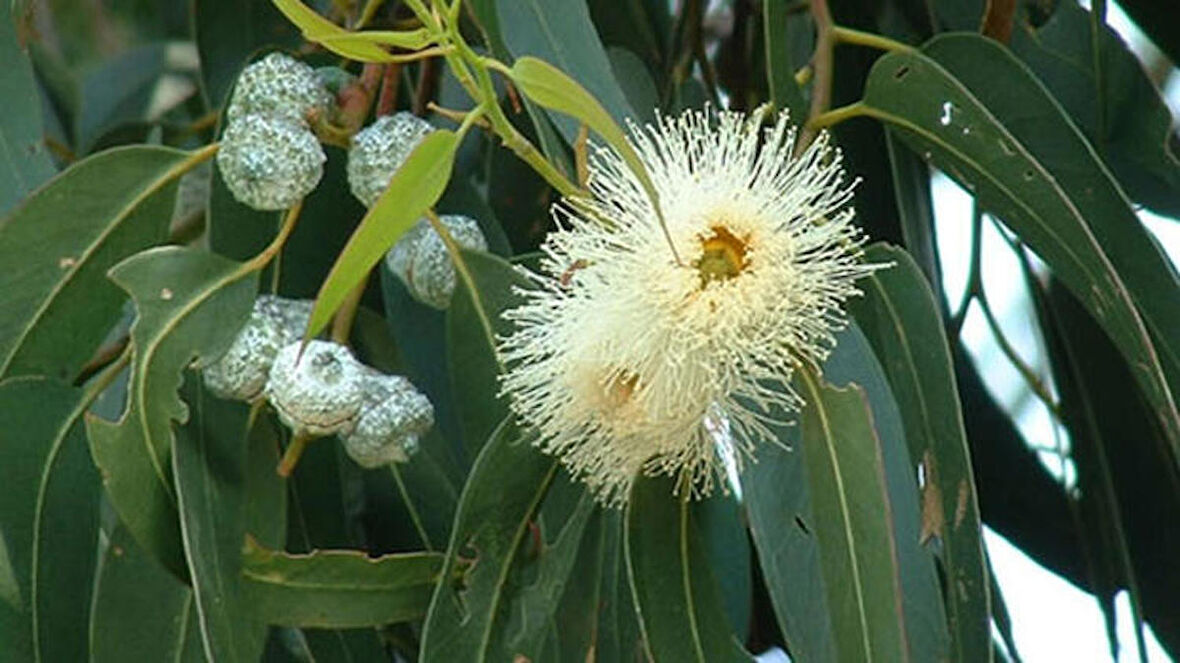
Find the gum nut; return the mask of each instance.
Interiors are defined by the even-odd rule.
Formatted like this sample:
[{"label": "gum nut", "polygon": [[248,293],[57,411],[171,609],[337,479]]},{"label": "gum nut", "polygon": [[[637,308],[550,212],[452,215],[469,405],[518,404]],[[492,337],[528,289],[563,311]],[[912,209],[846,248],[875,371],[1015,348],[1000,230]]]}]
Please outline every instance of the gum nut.
[{"label": "gum nut", "polygon": [[341,437],[346,451],[357,464],[367,468],[378,467],[393,462],[406,462],[417,449],[419,436],[429,431],[434,422],[433,408],[426,396],[422,394],[404,377],[382,374],[366,367],[365,398],[354,429]]},{"label": "gum nut", "polygon": [[314,189],[322,177],[325,155],[316,137],[306,127],[279,116],[247,115],[231,123],[224,134],[217,156],[217,163],[226,186],[239,202],[258,210],[279,210],[289,208]]},{"label": "gum nut", "polygon": [[260,311],[260,300],[257,300],[246,324],[239,332],[227,352],[203,370],[204,383],[216,396],[225,399],[250,401],[260,394],[265,386],[274,360],[279,350],[289,342],[278,320]]},{"label": "gum nut", "polygon": [[280,350],[271,369],[265,392],[282,421],[295,433],[323,436],[350,431],[364,399],[363,367],[345,346],[326,341],[311,340],[299,356],[301,341],[296,341],[287,345]]},{"label": "gum nut", "polygon": [[279,348],[290,343],[301,340],[310,320],[314,302],[309,300],[290,299],[267,294],[259,296],[255,304],[255,311],[267,317],[275,322],[282,333],[283,341]]},{"label": "gum nut", "polygon": [[251,114],[281,115],[303,124],[311,111],[325,117],[331,110],[334,102],[333,95],[326,89],[321,78],[313,68],[280,52],[274,52],[246,67],[239,76],[227,111],[227,118],[231,123]]},{"label": "gum nut", "polygon": [[[387,252],[386,263],[391,272],[399,277],[413,296],[420,301],[437,309],[448,309],[455,284],[455,270],[442,238],[424,217]],[[477,222],[472,218],[460,215],[441,215],[440,220],[458,245],[467,249],[487,250],[487,242]]]},{"label": "gum nut", "polygon": [[354,196],[367,207],[372,207],[387,187],[395,173],[405,162],[411,152],[434,128],[427,122],[408,112],[403,111],[390,116],[382,116],[366,128],[354,135],[349,153],[347,171],[350,188]]}]

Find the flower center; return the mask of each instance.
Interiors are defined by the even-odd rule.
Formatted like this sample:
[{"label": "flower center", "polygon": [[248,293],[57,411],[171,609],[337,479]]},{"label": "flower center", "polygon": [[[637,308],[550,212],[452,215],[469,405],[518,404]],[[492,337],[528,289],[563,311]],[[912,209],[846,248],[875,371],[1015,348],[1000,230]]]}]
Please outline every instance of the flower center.
[{"label": "flower center", "polygon": [[605,405],[611,410],[616,410],[627,404],[631,399],[638,385],[639,380],[638,375],[629,371],[623,370],[610,378],[604,389]]},{"label": "flower center", "polygon": [[724,281],[738,276],[748,265],[746,257],[748,247],[747,243],[723,226],[713,226],[710,230],[711,235],[700,237],[702,248],[701,255],[693,264],[700,274],[702,289],[711,281]]}]

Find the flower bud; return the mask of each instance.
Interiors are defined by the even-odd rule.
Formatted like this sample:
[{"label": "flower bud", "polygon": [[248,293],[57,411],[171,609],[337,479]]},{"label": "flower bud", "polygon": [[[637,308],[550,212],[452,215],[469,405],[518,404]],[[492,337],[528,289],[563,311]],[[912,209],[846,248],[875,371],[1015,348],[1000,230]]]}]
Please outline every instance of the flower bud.
[{"label": "flower bud", "polygon": [[253,401],[262,391],[265,386],[274,360],[281,348],[299,339],[310,318],[313,302],[305,300],[292,300],[269,295],[261,295],[256,299],[251,315],[225,354],[203,369],[203,378],[206,386],[219,398]]},{"label": "flower bud", "polygon": [[429,431],[433,424],[433,408],[429,400],[404,377],[384,374],[366,367],[364,382],[365,396],[354,429],[341,437],[345,450],[356,463],[366,468],[374,468],[393,462],[406,462],[417,449],[419,437]]},{"label": "flower bud", "polygon": [[325,116],[331,111],[334,100],[315,71],[309,66],[280,52],[274,52],[246,67],[239,76],[226,114],[230,124],[252,114],[281,115],[299,123],[305,123],[310,112]]},{"label": "flower bud", "polygon": [[326,157],[315,135],[305,126],[284,117],[253,114],[245,116],[231,123],[225,132],[217,156],[217,163],[225,183],[237,201],[259,210],[278,210],[290,207],[313,190],[321,179]]},{"label": "flower bud", "polygon": [[[385,259],[387,267],[402,281],[414,298],[437,309],[448,309],[455,284],[455,271],[449,254],[441,237],[431,225],[428,219],[422,218],[388,251]],[[458,245],[468,249],[487,250],[487,242],[477,222],[472,218],[460,215],[441,215],[440,221]]]},{"label": "flower bud", "polygon": [[345,346],[327,341],[313,340],[308,342],[300,357],[301,341],[288,344],[279,351],[270,372],[266,393],[282,422],[296,434],[324,436],[350,431],[364,400],[364,368]]},{"label": "flower bud", "polygon": [[349,154],[347,172],[352,194],[367,207],[372,207],[388,186],[395,173],[405,162],[411,152],[434,128],[427,122],[408,112],[399,112],[391,116],[382,116],[369,126],[353,136]]}]

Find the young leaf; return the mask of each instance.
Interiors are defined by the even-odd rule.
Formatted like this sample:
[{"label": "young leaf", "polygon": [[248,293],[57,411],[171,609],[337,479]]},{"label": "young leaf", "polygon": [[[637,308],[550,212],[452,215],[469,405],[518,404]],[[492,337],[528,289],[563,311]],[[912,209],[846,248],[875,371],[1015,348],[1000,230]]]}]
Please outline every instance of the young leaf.
[{"label": "young leaf", "polygon": [[418,619],[424,614],[443,566],[443,555],[433,553],[397,554],[371,558],[360,551],[344,550],[318,550],[306,555],[296,555],[264,549],[252,539],[247,539],[242,555],[242,572],[250,609],[257,618],[269,624],[318,628],[355,628],[381,625]]},{"label": "young leaf", "polygon": [[242,273],[241,264],[201,251],[176,247],[163,247],[139,253],[111,269],[111,279],[130,294],[136,305],[137,317],[131,331],[132,362],[126,410],[116,423],[89,416],[86,423],[93,457],[102,474],[107,493],[125,525],[143,548],[181,578],[186,577],[171,471],[172,423],[187,421],[188,411],[177,395],[182,370],[196,357],[217,358],[228,346],[237,330],[246,322],[257,291],[257,272]]},{"label": "young leaf", "polygon": [[911,458],[921,463],[925,480],[922,490],[922,542],[936,539],[946,581],[945,603],[956,660],[966,660],[990,646],[988,587],[975,486],[950,355],[934,296],[913,259],[905,252],[879,243],[868,248],[865,261],[894,264],[892,268],[878,271],[862,282],[865,298],[850,301],[850,308],[879,358],[901,411]]},{"label": "young leaf", "polygon": [[475,461],[460,501],[440,582],[431,601],[422,634],[421,660],[462,661],[512,660],[492,649],[496,639],[502,636],[503,621],[507,616],[515,585],[508,583],[529,547],[523,543],[533,517],[556,471],[556,461],[531,446],[507,419],[496,431]]},{"label": "young leaf", "polygon": [[6,488],[0,496],[0,529],[14,584],[0,602],[0,635],[6,651],[24,652],[28,660],[84,660],[87,642],[78,624],[87,622],[98,542],[99,486],[87,449],[80,419],[86,408],[81,391],[43,377],[21,377],[0,382],[0,443],[5,459],[0,465],[0,484]]},{"label": "young leaf", "polygon": [[459,136],[448,130],[438,130],[429,134],[413,151],[392,178],[389,186],[365,216],[336,261],[320,289],[305,338],[310,338],[323,329],[349,293],[381,259],[385,253],[441,196],[450,178]]},{"label": "young leaf", "polygon": [[27,374],[46,374],[70,381],[119,319],[126,295],[106,279],[106,271],[119,260],[166,240],[177,180],[209,153],[205,150],[191,153],[161,147],[137,146],[108,151],[78,162],[25,201],[0,224],[0,263],[10,267],[0,271],[0,306],[6,313],[0,317],[0,377]]},{"label": "young leaf", "polygon": [[[367,62],[392,62],[396,59],[376,44],[387,43],[405,48],[421,48],[412,44],[421,43],[425,45],[426,36],[424,29],[413,33],[376,33],[385,36],[383,42],[361,33],[352,33],[324,18],[298,0],[273,0],[275,6],[293,23],[301,29],[305,38],[311,41],[320,43],[330,50],[349,59]],[[400,35],[395,39],[390,39],[389,34]],[[401,41],[410,46],[404,46],[393,41]]]},{"label": "young leaf", "polygon": [[639,619],[651,660],[658,662],[752,661],[730,628],[708,558],[700,543],[697,527],[689,502],[683,495],[675,496],[673,479],[666,477],[640,477],[635,482],[626,511],[625,547],[628,574]]}]

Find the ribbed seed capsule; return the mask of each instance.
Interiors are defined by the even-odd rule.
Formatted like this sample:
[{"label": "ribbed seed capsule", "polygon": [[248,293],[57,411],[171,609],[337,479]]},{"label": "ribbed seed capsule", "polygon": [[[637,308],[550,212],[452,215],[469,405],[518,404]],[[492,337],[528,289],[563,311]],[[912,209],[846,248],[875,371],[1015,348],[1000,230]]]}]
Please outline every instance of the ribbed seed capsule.
[{"label": "ribbed seed capsule", "polygon": [[225,132],[217,156],[217,163],[225,183],[237,201],[259,210],[279,210],[289,208],[314,189],[322,177],[325,155],[315,135],[305,126],[287,117],[255,114],[244,116],[231,123]]},{"label": "ribbed seed capsule", "polygon": [[434,128],[427,122],[408,112],[399,112],[393,115],[380,117],[368,127],[353,136],[347,167],[348,179],[353,195],[367,207],[372,207],[387,187],[395,173],[405,162],[411,152]]},{"label": "ribbed seed capsule", "polygon": [[364,368],[345,346],[326,341],[313,340],[308,342],[300,358],[301,341],[295,341],[280,350],[271,369],[265,392],[282,421],[295,433],[326,436],[351,430],[364,399]]},{"label": "ribbed seed capsule", "polygon": [[409,380],[401,376],[387,375],[366,367],[364,371],[364,400],[354,430],[340,437],[346,451],[357,464],[367,468],[374,468],[393,462],[406,462],[417,449],[419,437],[429,431],[434,422],[433,408],[427,397],[415,389]]},{"label": "ribbed seed capsule", "polygon": [[[431,225],[428,219],[422,218],[388,252],[385,259],[387,266],[406,286],[413,297],[437,309],[448,309],[455,284],[455,271],[449,254],[441,237]],[[460,215],[442,215],[439,219],[457,244],[468,249],[487,250],[487,242],[477,222],[472,218]]]},{"label": "ribbed seed capsule", "polygon": [[248,401],[254,400],[265,387],[274,360],[281,348],[299,339],[310,318],[313,302],[306,300],[294,300],[268,295],[260,295],[256,300],[250,317],[225,354],[203,369],[203,378],[206,386],[220,398]]},{"label": "ribbed seed capsule", "polygon": [[232,123],[250,114],[282,115],[302,124],[312,112],[325,116],[330,112],[334,102],[333,96],[327,91],[321,79],[311,67],[280,52],[274,52],[246,67],[239,76],[227,112],[227,119]]}]

